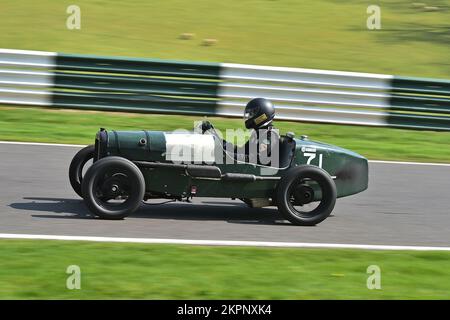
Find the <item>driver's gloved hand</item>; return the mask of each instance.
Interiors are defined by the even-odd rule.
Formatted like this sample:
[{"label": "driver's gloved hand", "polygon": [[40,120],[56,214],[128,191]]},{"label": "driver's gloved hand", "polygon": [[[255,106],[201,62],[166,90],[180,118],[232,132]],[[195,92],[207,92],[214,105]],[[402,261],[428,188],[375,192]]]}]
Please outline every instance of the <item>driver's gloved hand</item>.
[{"label": "driver's gloved hand", "polygon": [[211,129],[212,128],[213,128],[212,124],[209,121],[205,120],[202,123],[201,127],[202,131],[202,133],[206,132],[206,131]]}]

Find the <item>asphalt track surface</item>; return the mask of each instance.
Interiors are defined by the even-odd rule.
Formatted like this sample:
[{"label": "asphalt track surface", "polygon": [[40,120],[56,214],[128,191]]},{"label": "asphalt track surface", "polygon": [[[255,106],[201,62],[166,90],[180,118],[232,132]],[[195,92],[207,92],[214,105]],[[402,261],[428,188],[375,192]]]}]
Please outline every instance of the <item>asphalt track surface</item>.
[{"label": "asphalt track surface", "polygon": [[68,165],[79,148],[59,146],[0,144],[0,233],[150,238],[257,241],[366,244],[383,245],[443,246],[450,246],[450,166],[435,166],[410,164],[370,163],[369,189],[360,194],[338,200],[333,215],[317,226],[311,227],[300,227],[291,225],[279,216],[275,208],[251,209],[238,200],[200,198],[191,203],[172,203],[161,205],[143,205],[135,214],[122,221],[108,221],[95,218],[89,213],[83,202],[72,190],[68,181]]}]

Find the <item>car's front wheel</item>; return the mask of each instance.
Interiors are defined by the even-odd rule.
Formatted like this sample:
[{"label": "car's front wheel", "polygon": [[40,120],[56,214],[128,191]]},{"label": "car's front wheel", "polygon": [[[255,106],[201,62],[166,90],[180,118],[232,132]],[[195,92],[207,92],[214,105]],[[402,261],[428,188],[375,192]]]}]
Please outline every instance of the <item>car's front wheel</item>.
[{"label": "car's front wheel", "polygon": [[279,211],[285,219],[296,225],[310,226],[318,224],[327,218],[331,213],[334,208],[337,194],[335,183],[327,172],[319,167],[308,165],[303,165],[289,170],[281,179],[277,187],[276,194],[276,200]]},{"label": "car's front wheel", "polygon": [[138,209],[144,197],[145,189],[145,181],[142,173],[137,166],[123,157],[106,157],[97,161],[89,168],[84,177],[82,183],[82,193],[86,204],[90,211],[97,216],[106,219],[122,219]]}]

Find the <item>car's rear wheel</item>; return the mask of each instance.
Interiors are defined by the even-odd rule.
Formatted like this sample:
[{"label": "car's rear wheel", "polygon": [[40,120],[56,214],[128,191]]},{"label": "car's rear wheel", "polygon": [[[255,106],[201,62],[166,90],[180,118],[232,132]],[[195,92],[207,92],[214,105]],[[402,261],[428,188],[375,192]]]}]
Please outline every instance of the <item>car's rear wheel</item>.
[{"label": "car's rear wheel", "polygon": [[319,167],[308,165],[291,168],[282,178],[277,186],[276,195],[276,200],[279,211],[285,219],[296,225],[310,226],[318,224],[327,218],[331,213],[334,208],[337,196],[335,183],[327,172]]},{"label": "car's rear wheel", "polygon": [[106,219],[122,219],[129,215],[138,209],[144,197],[145,191],[145,181],[142,173],[137,166],[127,159],[119,157],[105,157],[95,162],[87,171],[82,182],[82,193],[86,204],[90,211],[97,216]]},{"label": "car's rear wheel", "polygon": [[94,158],[95,149],[93,145],[90,145],[85,147],[76,153],[71,162],[69,168],[69,177],[70,183],[74,191],[82,198],[81,184],[83,179],[83,172],[86,171],[87,164]]}]

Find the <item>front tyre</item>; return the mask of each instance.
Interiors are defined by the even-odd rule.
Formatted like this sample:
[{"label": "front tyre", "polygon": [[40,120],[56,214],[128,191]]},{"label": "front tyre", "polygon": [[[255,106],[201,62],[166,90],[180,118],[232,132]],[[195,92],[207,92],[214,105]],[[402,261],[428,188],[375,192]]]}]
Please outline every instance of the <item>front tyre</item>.
[{"label": "front tyre", "polygon": [[276,198],[279,211],[285,219],[296,225],[309,226],[315,225],[326,219],[331,213],[335,205],[337,195],[335,183],[327,172],[319,167],[308,165],[303,165],[289,170],[281,179],[276,190]]},{"label": "front tyre", "polygon": [[112,220],[122,219],[131,214],[138,209],[144,197],[145,189],[145,181],[142,173],[137,166],[130,161],[121,157],[112,156],[103,158],[97,161],[89,168],[84,177],[82,183],[82,193],[86,204],[90,211],[97,216],[104,219],[114,219]]}]

